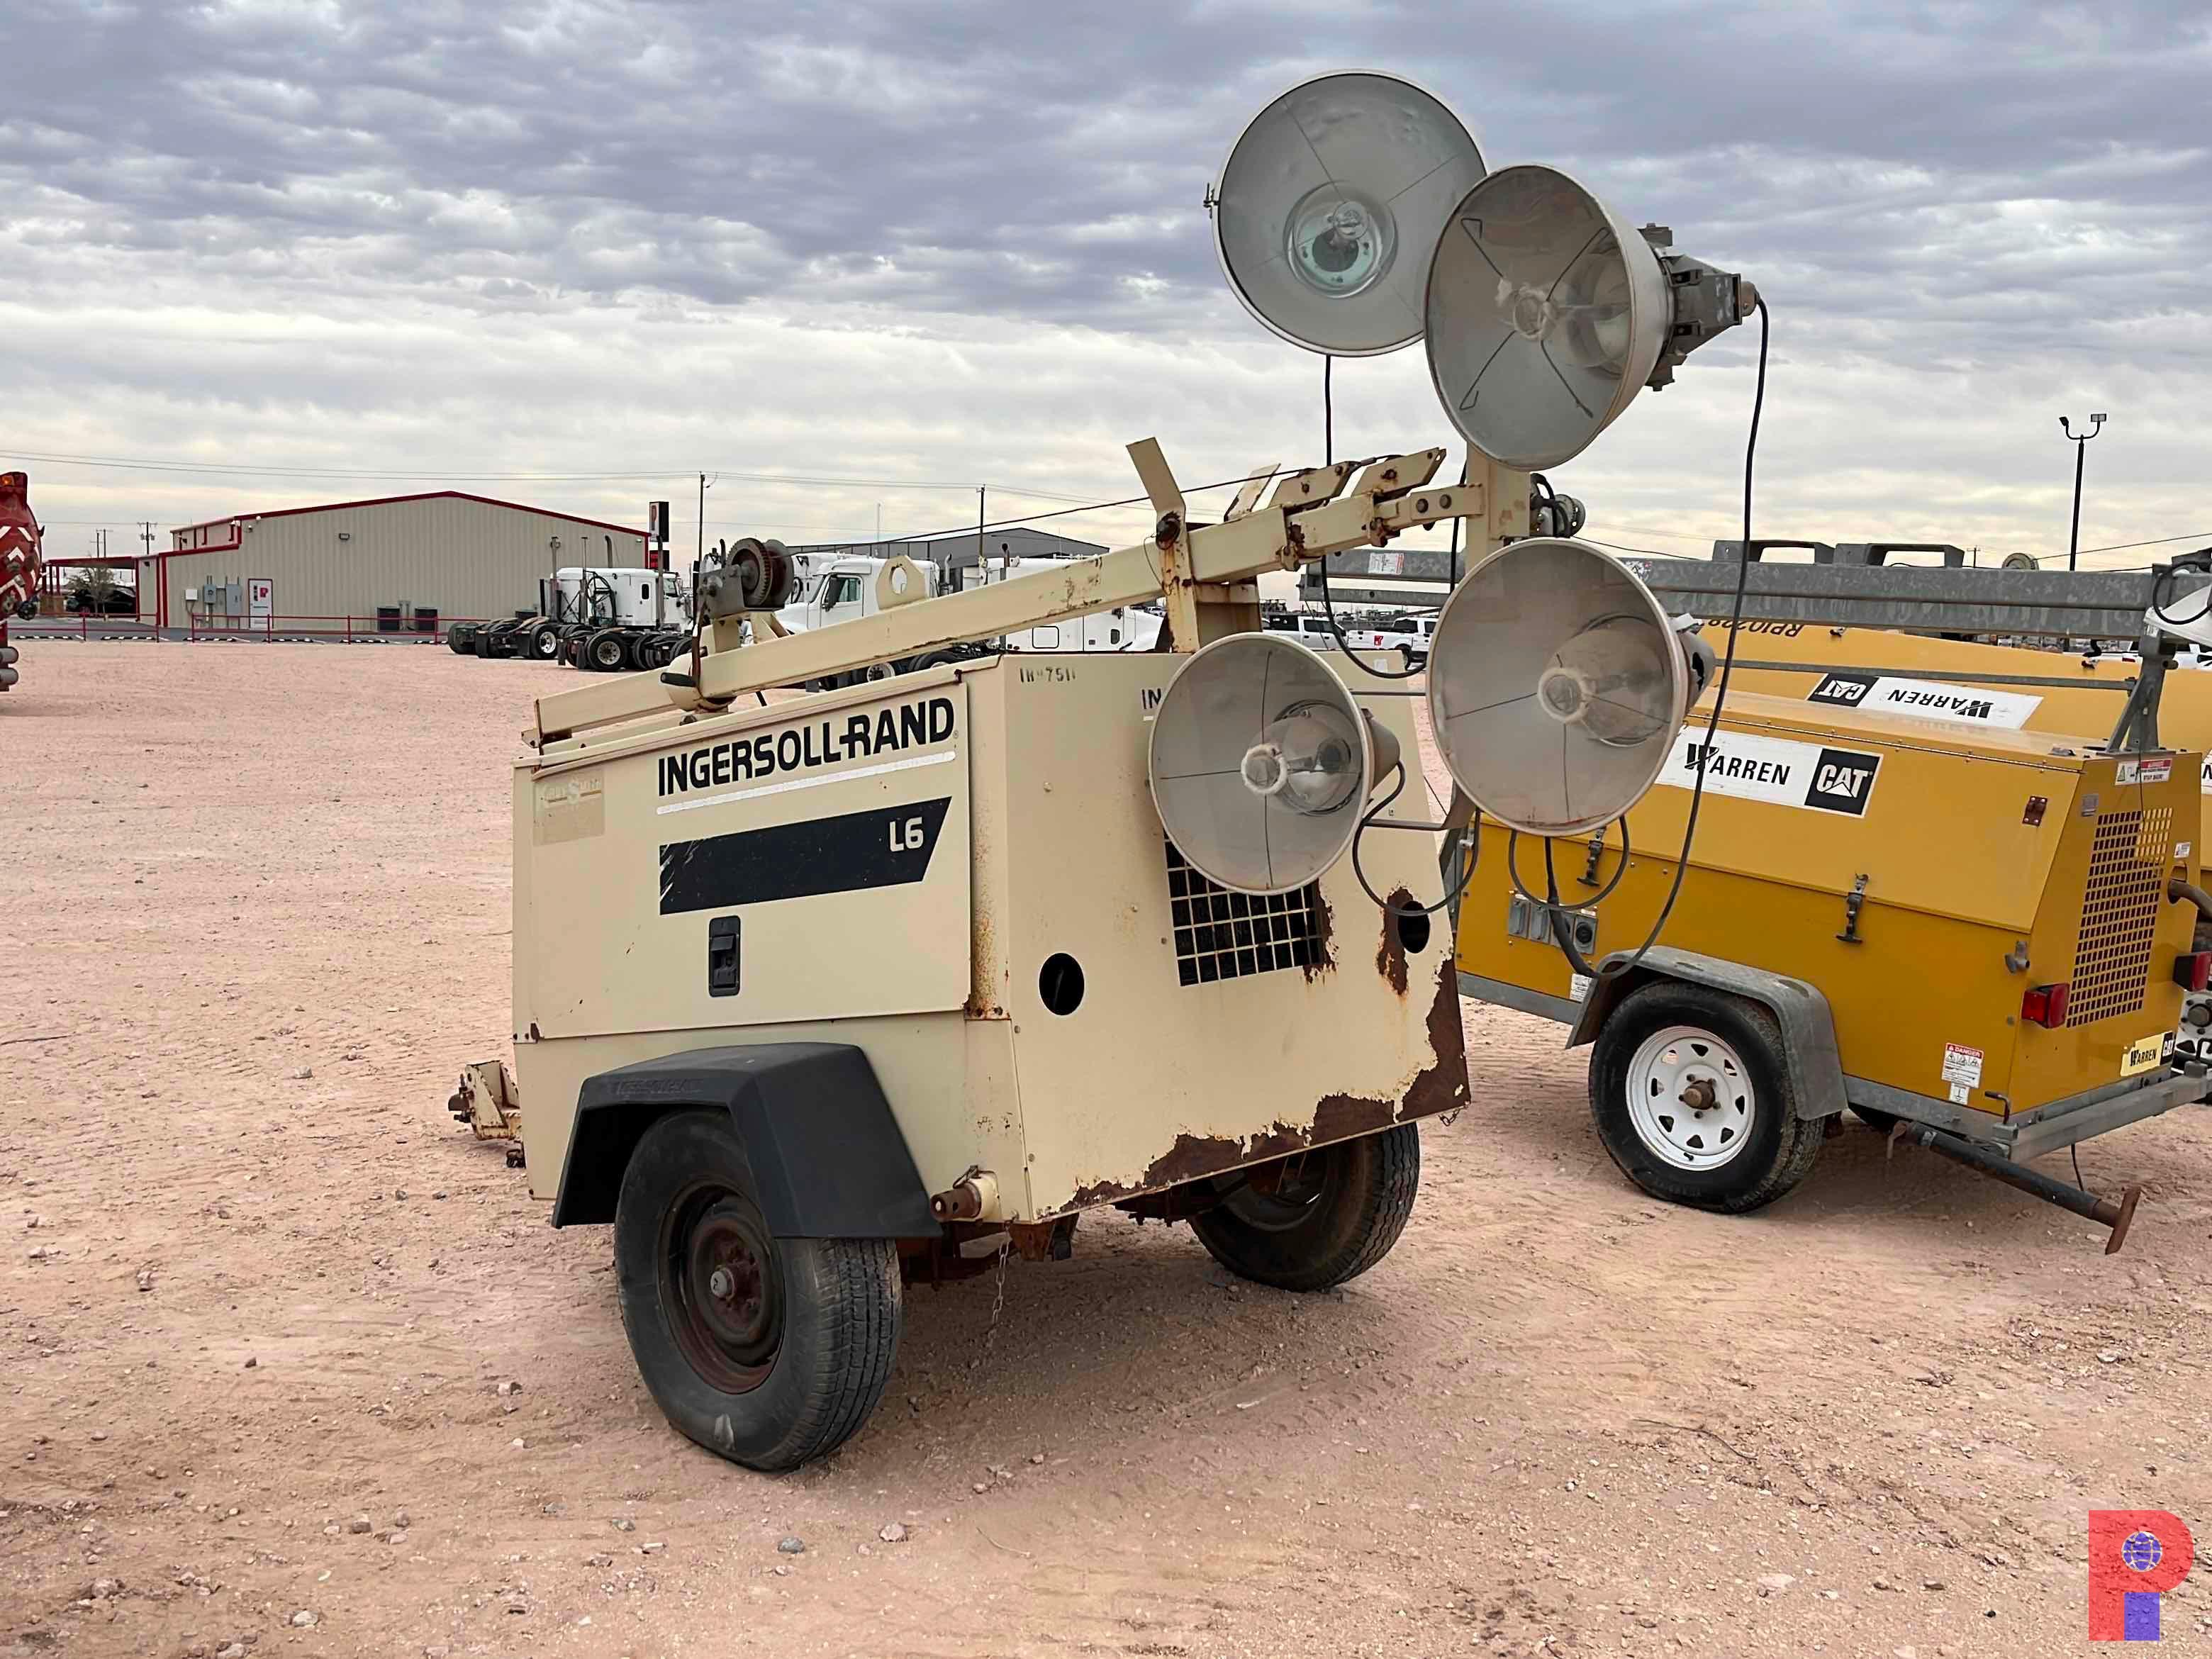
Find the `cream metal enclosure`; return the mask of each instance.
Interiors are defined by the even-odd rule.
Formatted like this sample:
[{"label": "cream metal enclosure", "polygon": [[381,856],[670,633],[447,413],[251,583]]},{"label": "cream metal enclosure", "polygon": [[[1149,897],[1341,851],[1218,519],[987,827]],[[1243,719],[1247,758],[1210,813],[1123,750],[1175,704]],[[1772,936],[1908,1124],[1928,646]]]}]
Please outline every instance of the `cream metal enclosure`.
[{"label": "cream metal enclosure", "polygon": [[[1468,1087],[1447,930],[1404,940],[1341,863],[1314,888],[1279,901],[1231,896],[1179,866],[1146,792],[1145,751],[1152,708],[1182,657],[1121,654],[1032,663],[991,659],[637,734],[566,757],[526,756],[515,771],[515,1054],[532,1192],[555,1196],[584,1079],[643,1060],[720,1044],[812,1040],[858,1045],[874,1068],[927,1191],[942,1194],[978,1170],[996,1179],[980,1219],[1032,1222],[1364,1133],[1463,1103]],[[1362,848],[1370,881],[1432,903],[1440,890],[1432,835],[1377,829]],[[1415,753],[1410,694],[1347,667],[1362,705]],[[714,923],[740,925],[732,990],[709,982]]]},{"label": "cream metal enclosure", "polygon": [[359,618],[373,629],[379,610],[399,609],[411,626],[416,611],[435,611],[441,618],[500,617],[537,605],[538,582],[557,567],[579,565],[639,567],[644,563],[643,534],[635,529],[459,492],[447,492],[239,515],[173,531],[169,551],[141,562],[140,595],[160,624],[183,629],[191,621],[222,627],[249,626],[262,618]]}]

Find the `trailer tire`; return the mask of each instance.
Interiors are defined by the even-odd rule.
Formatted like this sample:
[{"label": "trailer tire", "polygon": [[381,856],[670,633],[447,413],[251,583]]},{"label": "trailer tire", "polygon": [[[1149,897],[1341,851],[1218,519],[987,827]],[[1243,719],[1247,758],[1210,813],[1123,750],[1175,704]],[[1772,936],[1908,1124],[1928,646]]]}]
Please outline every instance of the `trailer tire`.
[{"label": "trailer tire", "polygon": [[[1633,992],[1611,1013],[1596,1036],[1589,1072],[1590,1105],[1599,1137],[1618,1167],[1646,1193],[1674,1202],[1727,1213],[1747,1213],[1784,1196],[1808,1175],[1824,1138],[1826,1121],[1798,1115],[1778,1024],[1769,1011],[1749,1000],[1700,985],[1661,978]],[[1702,1084],[1711,1105],[1682,1107],[1686,1091]]]},{"label": "trailer tire", "polygon": [[535,661],[552,661],[556,659],[560,646],[559,629],[556,624],[545,621],[534,627],[528,635],[527,653]]},{"label": "trailer tire", "polygon": [[1216,1261],[1242,1277],[1284,1289],[1305,1291],[1324,1290],[1362,1274],[1385,1256],[1402,1232],[1418,1190],[1420,1159],[1417,1127],[1409,1123],[1296,1155],[1296,1168],[1282,1192],[1267,1194],[1242,1185],[1230,1191],[1218,1205],[1191,1218],[1192,1231]]},{"label": "trailer tire", "polygon": [[[788,1469],[832,1450],[858,1430],[878,1403],[892,1370],[903,1313],[896,1245],[890,1239],[773,1238],[761,1214],[745,1152],[726,1110],[684,1110],[659,1120],[639,1141],[623,1176],[614,1224],[615,1261],[623,1322],[642,1378],[672,1425],[709,1452],[763,1472]],[[715,1284],[735,1285],[716,1297]]]}]

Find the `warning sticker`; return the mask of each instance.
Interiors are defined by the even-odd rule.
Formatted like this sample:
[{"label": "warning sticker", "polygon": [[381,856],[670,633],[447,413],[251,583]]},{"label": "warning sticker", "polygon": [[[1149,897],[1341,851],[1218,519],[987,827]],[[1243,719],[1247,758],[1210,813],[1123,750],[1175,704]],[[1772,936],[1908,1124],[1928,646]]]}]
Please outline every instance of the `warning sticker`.
[{"label": "warning sticker", "polygon": [[1592,976],[1578,973],[1571,974],[1570,988],[1570,999],[1577,1002],[1584,1000],[1594,981]]},{"label": "warning sticker", "polygon": [[2169,757],[2139,760],[2129,759],[2118,762],[2115,781],[2121,786],[2165,782],[2171,777],[2172,763]]},{"label": "warning sticker", "polygon": [[1659,785],[1692,789],[1702,770],[1705,789],[1711,793],[1838,814],[1863,817],[1882,760],[1880,755],[1735,732],[1717,732],[1709,749],[1701,724],[1681,732],[1657,780]]},{"label": "warning sticker", "polygon": [[2132,1042],[2123,1051],[2119,1072],[2121,1077],[2133,1076],[2155,1068],[2163,1061],[2166,1044],[2171,1038],[2171,1033],[2157,1032]]},{"label": "warning sticker", "polygon": [[1962,1106],[1969,1103],[1970,1091],[1967,1085],[1960,1083],[1953,1083],[1948,1085],[1948,1099],[1950,1103]]},{"label": "warning sticker", "polygon": [[1954,1043],[1946,1043],[1941,1075],[1948,1083],[1969,1088],[1979,1086],[1983,1073],[1984,1052],[1978,1048]]},{"label": "warning sticker", "polygon": [[1808,695],[1808,701],[1855,708],[1869,713],[1915,716],[2010,729],[2021,728],[2043,700],[2037,696],[1927,680],[1838,671],[1825,675]]}]

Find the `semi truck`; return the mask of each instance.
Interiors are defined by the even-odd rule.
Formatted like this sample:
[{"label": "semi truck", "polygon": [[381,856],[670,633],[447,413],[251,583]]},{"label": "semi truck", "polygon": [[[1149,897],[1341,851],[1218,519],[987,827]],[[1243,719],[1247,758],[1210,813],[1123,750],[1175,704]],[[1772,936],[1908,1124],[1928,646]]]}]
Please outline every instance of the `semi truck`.
[{"label": "semi truck", "polygon": [[520,657],[539,661],[561,662],[599,672],[664,666],[687,644],[690,634],[691,595],[683,575],[678,572],[617,567],[561,568],[540,580],[538,606],[494,623],[456,625],[447,637],[454,653],[487,658]]},{"label": "semi truck", "polygon": [[0,472],[0,691],[12,689],[19,678],[17,648],[9,641],[9,618],[28,620],[38,613],[37,592],[41,566],[42,530],[27,501],[27,474],[19,471]]}]

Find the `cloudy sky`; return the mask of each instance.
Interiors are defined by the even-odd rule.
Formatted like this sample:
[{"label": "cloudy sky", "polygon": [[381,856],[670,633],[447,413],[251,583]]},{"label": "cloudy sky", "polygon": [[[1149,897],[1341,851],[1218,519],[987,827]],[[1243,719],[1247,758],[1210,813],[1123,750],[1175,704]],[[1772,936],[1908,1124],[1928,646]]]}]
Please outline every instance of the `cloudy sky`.
[{"label": "cloudy sky", "polygon": [[[545,0],[214,0],[204,4],[9,0],[0,9],[0,463],[27,466],[53,553],[240,509],[453,484],[635,522],[647,496],[672,495],[688,541],[699,469],[713,473],[707,532],[817,540],[970,522],[980,483],[996,516],[1133,493],[1122,447],[1156,434],[1188,483],[1230,477],[1258,462],[1321,459],[1320,363],[1251,322],[1221,281],[1200,198],[1244,119],[1290,83],[1335,67],[1405,73],[1458,108],[1492,166],[1539,160],[1572,170],[1633,218],[1671,224],[1683,249],[1754,276],[1774,310],[1758,533],[2064,551],[2073,459],[2057,416],[2112,413],[2089,457],[2084,546],[2206,532],[2212,251],[2212,9],[2200,4],[1375,5],[1147,0],[783,5]],[[1717,342],[1555,477],[1592,503],[1591,534],[1626,545],[1690,552],[1734,527],[1755,330]],[[1358,453],[1449,441],[1419,349],[1337,366],[1339,448]],[[1128,539],[1141,514],[1065,521],[1102,539]]]}]

